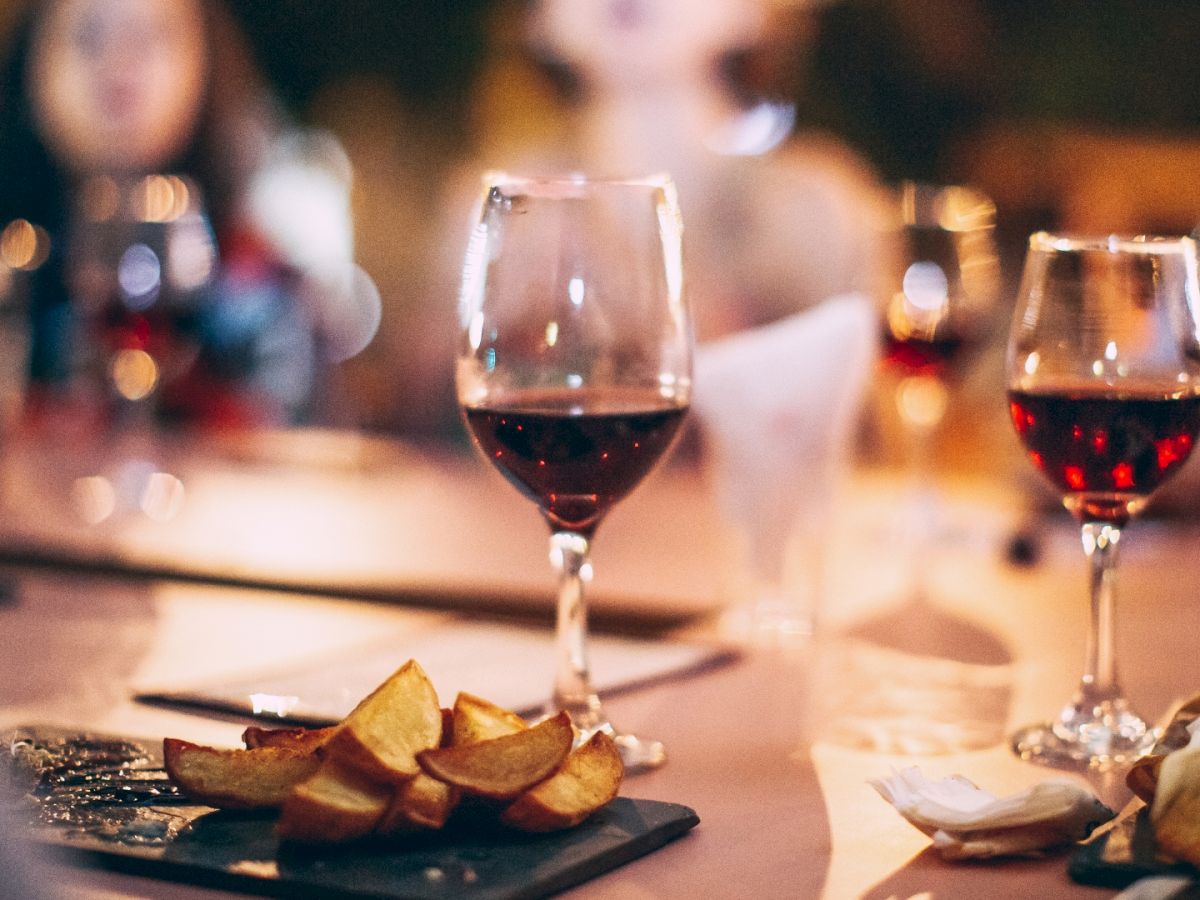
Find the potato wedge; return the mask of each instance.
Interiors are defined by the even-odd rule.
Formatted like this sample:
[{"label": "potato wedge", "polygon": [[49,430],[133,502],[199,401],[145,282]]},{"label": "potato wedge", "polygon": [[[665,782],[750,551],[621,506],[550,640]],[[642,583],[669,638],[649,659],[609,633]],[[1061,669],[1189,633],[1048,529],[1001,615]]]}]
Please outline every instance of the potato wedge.
[{"label": "potato wedge", "polygon": [[541,832],[560,830],[576,826],[617,796],[623,778],[624,766],[617,746],[608,734],[597,731],[590,739],[572,752],[563,765],[556,773],[519,796],[501,815],[501,822],[524,831]]},{"label": "potato wedge", "polygon": [[336,730],[336,726],[311,729],[302,727],[264,728],[257,726],[248,726],[242,734],[242,741],[248,749],[271,746],[302,750],[314,750],[324,745],[332,736]]},{"label": "potato wedge", "polygon": [[311,777],[297,786],[283,804],[275,830],[281,839],[309,843],[340,843],[360,838],[372,832],[387,810],[394,788],[378,782],[335,759],[326,758]]},{"label": "potato wedge", "polygon": [[423,669],[413,660],[409,660],[373,692],[361,701],[340,725],[325,745],[326,754],[378,780],[395,784],[414,777],[422,770],[414,758],[419,751],[440,747],[443,726],[443,716],[434,688]]},{"label": "potato wedge", "polygon": [[282,747],[264,747],[252,749],[221,749],[199,745],[179,739],[167,738],[163,742],[164,767],[172,781],[191,799],[203,804],[225,809],[259,809],[280,807],[294,788],[314,774],[321,763],[314,752]]},{"label": "potato wedge", "polygon": [[553,774],[566,758],[571,748],[573,732],[569,717],[565,711],[532,727],[507,735],[476,743],[422,751],[417,754],[417,760],[426,773],[439,780],[460,788],[466,793],[498,800],[511,799]]},{"label": "potato wedge", "polygon": [[380,834],[390,834],[422,829],[441,829],[460,799],[460,792],[458,788],[433,778],[423,772],[397,787],[385,815],[375,829]]},{"label": "potato wedge", "polygon": [[529,725],[518,715],[491,702],[465,692],[460,692],[456,698],[452,713],[451,746],[459,746],[481,742],[525,730]]}]

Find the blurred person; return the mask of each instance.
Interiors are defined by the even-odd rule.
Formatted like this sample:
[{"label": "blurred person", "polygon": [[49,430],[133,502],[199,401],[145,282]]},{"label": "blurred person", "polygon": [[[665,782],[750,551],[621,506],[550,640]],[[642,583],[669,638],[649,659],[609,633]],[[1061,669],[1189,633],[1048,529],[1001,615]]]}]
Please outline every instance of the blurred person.
[{"label": "blurred person", "polygon": [[[692,302],[698,340],[705,341],[775,321],[844,293],[861,292],[882,303],[896,257],[890,198],[869,163],[832,135],[796,129],[789,104],[774,101],[759,86],[764,71],[794,63],[782,23],[794,10],[782,0],[716,0],[698,5],[682,0],[535,0],[515,5],[524,16],[520,37],[514,38],[511,23],[500,17],[501,36],[521,43],[491,65],[510,80],[483,79],[483,97],[492,107],[480,110],[476,157],[449,188],[446,255],[439,265],[438,304],[430,304],[420,328],[428,361],[426,394],[453,400],[447,360],[452,357],[457,276],[471,223],[468,199],[478,198],[479,172],[492,167],[530,175],[558,175],[579,172],[595,176],[670,173],[678,187],[685,226],[686,284]],[[525,55],[525,69],[513,65],[514,52]],[[538,129],[512,124],[536,117]],[[553,99],[539,82],[554,87]]]},{"label": "blurred person", "polygon": [[378,322],[378,300],[364,275],[352,265],[348,161],[334,139],[291,129],[254,67],[236,23],[217,0],[47,0],[33,4],[17,32],[0,89],[0,168],[0,228],[18,250],[22,228],[33,251],[14,260],[24,276],[30,323],[29,372],[34,406],[104,404],[103,394],[137,402],[153,390],[156,416],[174,423],[207,426],[277,425],[329,417],[328,364],[360,350]]},{"label": "blurred person", "polygon": [[852,290],[875,295],[883,289],[891,259],[882,186],[865,160],[831,135],[795,129],[790,105],[772,101],[755,79],[773,66],[793,64],[782,27],[799,8],[778,0],[720,0],[699,5],[679,0],[538,0],[530,6],[530,40],[536,52],[567,78],[577,99],[572,110],[574,140],[560,166],[598,173],[669,171],[677,183],[688,233],[688,275],[700,341],[769,322]]}]

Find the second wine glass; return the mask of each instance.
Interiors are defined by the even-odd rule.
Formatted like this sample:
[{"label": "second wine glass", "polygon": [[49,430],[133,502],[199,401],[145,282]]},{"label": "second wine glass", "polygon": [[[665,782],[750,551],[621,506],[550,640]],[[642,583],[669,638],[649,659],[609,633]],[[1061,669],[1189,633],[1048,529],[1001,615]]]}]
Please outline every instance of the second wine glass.
[{"label": "second wine glass", "polygon": [[635,180],[535,179],[490,174],[485,179],[481,212],[470,239],[464,267],[460,305],[462,332],[456,375],[458,396],[468,428],[482,452],[518,490],[538,506],[551,531],[550,557],[559,574],[556,675],[549,710],[566,709],[584,736],[601,729],[613,734],[629,770],[656,766],[666,758],[661,743],[615,730],[590,683],[584,584],[591,578],[590,547],[595,531],[610,509],[636,487],[672,445],[691,399],[692,327],[682,290],[681,221],[673,183],[666,176]]},{"label": "second wine glass", "polygon": [[1039,233],[1031,236],[1007,354],[1008,400],[1012,421],[1032,463],[1062,493],[1064,504],[1081,525],[1083,548],[1090,562],[1091,603],[1084,673],[1076,694],[1053,721],[1024,728],[1013,739],[1014,750],[1022,757],[1055,765],[1099,766],[1130,761],[1148,751],[1157,735],[1128,705],[1118,681],[1114,641],[1116,557],[1123,527],[1144,508],[1152,492],[1177,471],[1191,454],[1200,424],[1200,327],[1196,321],[1200,296],[1195,243],[1186,238],[1083,238]]}]

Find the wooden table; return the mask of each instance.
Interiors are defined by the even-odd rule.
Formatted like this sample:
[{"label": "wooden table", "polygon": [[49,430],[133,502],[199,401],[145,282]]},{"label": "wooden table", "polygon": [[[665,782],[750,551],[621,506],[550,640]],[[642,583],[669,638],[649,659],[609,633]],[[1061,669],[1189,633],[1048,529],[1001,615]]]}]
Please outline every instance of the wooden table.
[{"label": "wooden table", "polygon": [[[1002,795],[1056,774],[1014,759],[1002,742],[1014,726],[1052,713],[1073,689],[1081,660],[1086,608],[1083,563],[1071,522],[1052,517],[1044,527],[1041,562],[1023,569],[1006,563],[1003,544],[1023,511],[1014,486],[964,480],[944,484],[941,541],[924,565],[930,603],[916,609],[900,603],[906,563],[897,534],[898,488],[889,473],[858,473],[830,525],[829,581],[820,638],[775,647],[746,646],[736,663],[612,698],[609,709],[624,728],[652,732],[669,746],[670,762],[657,772],[628,779],[624,794],[688,804],[703,820],[689,836],[569,893],[587,898],[764,897],[1087,897],[1113,894],[1069,882],[1065,856],[980,866],[946,864],[866,783],[895,767],[918,764],[931,777],[959,773]],[[226,452],[182,467],[188,507],[165,526],[135,515],[91,527],[10,505],[35,491],[29,483],[8,495],[7,546],[39,558],[13,568],[14,590],[0,609],[0,726],[35,721],[233,745],[243,724],[148,706],[130,700],[129,686],[149,680],[197,678],[297,658],[372,632],[401,611],[386,602],[413,588],[493,609],[550,594],[541,525],[525,502],[468,457],[398,449],[349,452],[335,440],[285,464]],[[713,617],[725,583],[723,537],[701,476],[689,466],[665,467],[607,523],[597,542],[595,594],[612,622],[697,639],[717,638]],[[1192,522],[1146,522],[1131,527],[1123,564],[1120,654],[1128,694],[1144,715],[1159,717],[1200,688],[1200,659],[1194,649],[1198,529]],[[885,752],[861,746],[871,722],[897,724],[896,706],[912,703],[906,734],[936,734],[932,720],[959,705],[971,712],[970,750],[940,753]],[[99,871],[52,866],[53,881],[72,897],[208,897],[214,892]],[[1124,804],[1125,790],[1112,778],[1092,784],[1110,804]],[[323,581],[357,601],[302,591]],[[941,660],[909,654],[917,643]]]}]

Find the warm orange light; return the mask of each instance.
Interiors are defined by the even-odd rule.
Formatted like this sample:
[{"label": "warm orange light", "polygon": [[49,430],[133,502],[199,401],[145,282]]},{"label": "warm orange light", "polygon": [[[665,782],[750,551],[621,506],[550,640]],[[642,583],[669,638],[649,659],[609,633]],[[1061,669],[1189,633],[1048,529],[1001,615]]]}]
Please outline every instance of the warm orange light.
[{"label": "warm orange light", "polygon": [[39,267],[48,257],[50,249],[50,237],[44,229],[23,219],[15,219],[0,234],[0,260],[11,269],[30,271]]},{"label": "warm orange light", "polygon": [[948,402],[948,389],[939,379],[921,376],[911,376],[902,380],[897,389],[896,398],[897,409],[904,420],[917,427],[929,428],[939,423],[945,414]]},{"label": "warm orange light", "polygon": [[122,349],[115,354],[112,361],[110,374],[114,387],[121,396],[130,401],[139,401],[150,395],[157,384],[159,375],[158,367],[152,356],[144,350],[136,349]]},{"label": "warm orange light", "polygon": [[173,221],[181,217],[189,209],[190,199],[190,191],[187,184],[183,179],[173,176],[152,175],[145,178],[140,184],[137,199],[139,216],[144,222],[163,223]]}]

